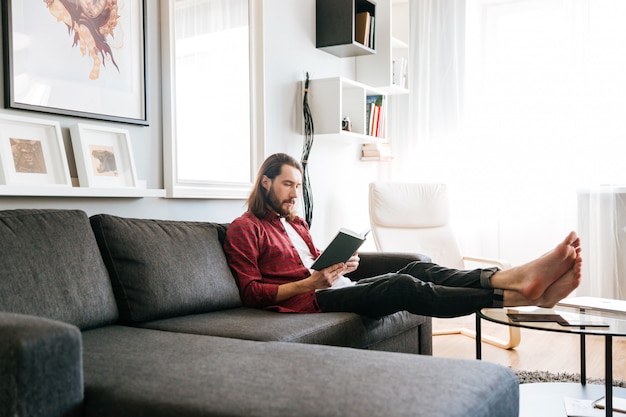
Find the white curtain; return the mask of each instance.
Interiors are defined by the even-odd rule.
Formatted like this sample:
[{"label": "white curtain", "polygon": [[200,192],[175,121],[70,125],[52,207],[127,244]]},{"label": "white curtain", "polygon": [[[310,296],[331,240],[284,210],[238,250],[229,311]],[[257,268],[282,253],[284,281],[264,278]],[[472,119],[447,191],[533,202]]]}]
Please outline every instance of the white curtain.
[{"label": "white curtain", "polygon": [[465,251],[507,259],[515,264],[527,261],[549,249],[570,230],[578,230],[583,239],[584,273],[579,295],[626,298],[626,185],[626,24],[626,2],[619,0],[520,0],[515,2],[492,0],[411,0],[411,96],[405,129],[395,142],[400,170],[395,179],[445,182],[450,185],[453,196],[455,226]]}]

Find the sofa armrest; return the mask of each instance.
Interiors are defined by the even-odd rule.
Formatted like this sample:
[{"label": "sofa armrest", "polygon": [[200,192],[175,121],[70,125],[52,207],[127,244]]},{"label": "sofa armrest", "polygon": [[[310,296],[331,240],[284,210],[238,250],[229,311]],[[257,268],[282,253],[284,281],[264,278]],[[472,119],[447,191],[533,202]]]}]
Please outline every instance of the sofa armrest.
[{"label": "sofa armrest", "polygon": [[428,256],[415,253],[387,252],[359,252],[360,262],[359,268],[355,271],[347,275],[351,280],[356,281],[361,279],[398,271],[404,267],[409,263],[415,261],[429,262],[432,260]]},{"label": "sofa armrest", "polygon": [[80,330],[72,325],[49,319],[25,315],[0,312],[0,415],[4,416],[55,417],[80,415],[83,398],[82,356],[82,342]]}]

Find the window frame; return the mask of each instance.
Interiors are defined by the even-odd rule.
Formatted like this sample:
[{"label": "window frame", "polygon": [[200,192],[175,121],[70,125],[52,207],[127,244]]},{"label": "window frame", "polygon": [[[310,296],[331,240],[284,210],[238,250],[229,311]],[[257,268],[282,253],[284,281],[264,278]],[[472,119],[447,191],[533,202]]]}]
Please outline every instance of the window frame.
[{"label": "window frame", "polygon": [[262,0],[248,0],[249,38],[250,52],[250,149],[249,168],[250,175],[249,182],[235,182],[213,181],[209,178],[201,180],[182,180],[178,178],[178,166],[185,163],[178,160],[178,140],[176,126],[176,68],[175,23],[175,2],[171,0],[161,0],[161,54],[162,58],[163,164],[164,183],[167,198],[245,199],[249,195],[256,172],[264,153],[265,134],[263,105],[264,99],[264,64],[263,59]]}]

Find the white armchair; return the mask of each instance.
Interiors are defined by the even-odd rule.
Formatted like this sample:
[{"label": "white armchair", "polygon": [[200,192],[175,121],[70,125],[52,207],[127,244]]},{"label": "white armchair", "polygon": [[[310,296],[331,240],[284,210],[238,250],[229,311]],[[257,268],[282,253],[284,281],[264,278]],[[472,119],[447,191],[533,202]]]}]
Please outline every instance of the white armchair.
[{"label": "white armchair", "polygon": [[[369,213],[372,235],[378,251],[409,252],[421,253],[430,257],[436,263],[443,266],[460,269],[466,268],[466,262],[472,262],[494,266],[504,269],[511,268],[509,262],[493,259],[466,256],[462,255],[450,223],[450,207],[446,184],[428,183],[374,182],[369,185]],[[509,341],[481,334],[481,340],[504,349],[512,349],[520,344],[520,331],[518,327],[509,326]],[[435,335],[459,333],[471,337],[476,337],[476,331],[462,328],[432,332]],[[478,332],[481,320],[477,317],[476,324]]]}]

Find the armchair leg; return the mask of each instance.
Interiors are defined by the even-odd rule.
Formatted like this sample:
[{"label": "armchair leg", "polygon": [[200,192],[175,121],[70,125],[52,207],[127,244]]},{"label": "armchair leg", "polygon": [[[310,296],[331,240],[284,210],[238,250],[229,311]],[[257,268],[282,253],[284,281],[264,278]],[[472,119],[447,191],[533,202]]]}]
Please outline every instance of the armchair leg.
[{"label": "armchair leg", "polygon": [[[519,346],[521,339],[520,328],[515,326],[508,326],[509,334],[508,340],[502,339],[487,335],[481,334],[481,340],[484,342],[503,349],[512,349]],[[433,331],[433,336],[442,335],[461,334],[468,337],[475,338],[476,336],[476,331],[474,330],[463,328],[454,328],[450,329],[445,329]],[[478,327],[480,318],[477,317],[477,325]]]}]

